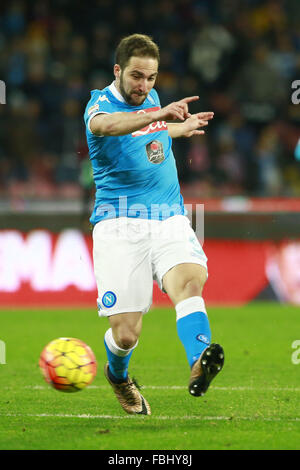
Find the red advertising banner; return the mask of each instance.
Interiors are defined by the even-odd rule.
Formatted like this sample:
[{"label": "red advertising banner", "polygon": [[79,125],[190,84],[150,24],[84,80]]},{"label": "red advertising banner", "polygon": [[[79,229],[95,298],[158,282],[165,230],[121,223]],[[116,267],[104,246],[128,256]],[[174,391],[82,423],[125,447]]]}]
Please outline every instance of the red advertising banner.
[{"label": "red advertising banner", "polygon": [[[93,269],[91,236],[82,234],[79,230],[66,230],[58,234],[54,234],[46,230],[37,230],[24,234],[17,230],[0,231],[0,306],[22,307],[43,306],[68,306],[72,307],[91,306],[96,308],[97,292]],[[206,303],[213,305],[229,305],[244,304],[257,298],[276,300],[300,305],[300,240],[276,242],[270,240],[264,241],[205,240],[203,247],[208,259],[208,278],[203,294]],[[169,305],[170,301],[167,295],[161,292],[154,282],[153,305]]]},{"label": "red advertising banner", "polygon": [[285,197],[287,198],[280,197],[276,198],[260,198],[236,197],[202,199],[188,197],[187,193],[186,191],[184,199],[186,205],[204,204],[206,212],[223,212],[258,213],[274,213],[291,212],[300,213],[300,198]]}]

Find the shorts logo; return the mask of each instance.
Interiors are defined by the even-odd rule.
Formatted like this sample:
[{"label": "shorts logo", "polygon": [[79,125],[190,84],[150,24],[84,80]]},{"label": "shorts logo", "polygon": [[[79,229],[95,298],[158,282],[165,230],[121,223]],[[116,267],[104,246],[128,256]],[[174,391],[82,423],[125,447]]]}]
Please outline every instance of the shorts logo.
[{"label": "shorts logo", "polygon": [[114,306],[116,302],[117,299],[115,294],[111,291],[108,291],[103,295],[102,300],[103,305],[107,308],[110,308]]},{"label": "shorts logo", "polygon": [[210,343],[208,337],[204,335],[200,334],[198,335],[197,335],[196,339],[199,341],[209,345]]}]

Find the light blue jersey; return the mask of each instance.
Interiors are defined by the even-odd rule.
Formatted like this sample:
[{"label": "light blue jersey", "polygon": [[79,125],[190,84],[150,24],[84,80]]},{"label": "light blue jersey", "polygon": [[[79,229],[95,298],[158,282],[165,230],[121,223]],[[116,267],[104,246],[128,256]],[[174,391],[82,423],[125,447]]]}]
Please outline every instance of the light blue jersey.
[{"label": "light blue jersey", "polygon": [[137,218],[163,220],[171,216],[185,213],[183,201],[180,190],[175,160],[171,147],[172,141],[165,121],[157,121],[138,131],[122,136],[95,136],[90,129],[90,121],[96,115],[101,113],[128,112],[144,113],[159,110],[161,106],[157,92],[153,88],[143,104],[135,107],[127,104],[113,83],[102,90],[93,90],[85,111],[84,117],[86,128],[87,140],[96,188],[96,196],[94,209],[90,220],[93,225],[104,219],[126,216]]}]

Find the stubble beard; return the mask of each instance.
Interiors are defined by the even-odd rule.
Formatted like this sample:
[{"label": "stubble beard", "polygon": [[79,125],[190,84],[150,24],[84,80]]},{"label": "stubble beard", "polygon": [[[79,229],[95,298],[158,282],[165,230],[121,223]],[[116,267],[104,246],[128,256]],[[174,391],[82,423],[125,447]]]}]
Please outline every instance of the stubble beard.
[{"label": "stubble beard", "polygon": [[144,95],[140,95],[141,101],[137,102],[132,98],[132,94],[126,92],[124,86],[124,82],[122,73],[121,72],[119,84],[120,92],[123,97],[127,103],[133,106],[139,106],[143,104],[147,96],[143,94]]}]

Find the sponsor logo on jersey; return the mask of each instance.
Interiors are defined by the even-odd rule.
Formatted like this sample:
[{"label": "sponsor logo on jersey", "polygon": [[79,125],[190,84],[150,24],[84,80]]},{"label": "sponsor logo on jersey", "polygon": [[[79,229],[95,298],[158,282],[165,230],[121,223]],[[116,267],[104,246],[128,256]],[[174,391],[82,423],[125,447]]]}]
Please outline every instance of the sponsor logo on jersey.
[{"label": "sponsor logo on jersey", "polygon": [[[131,136],[136,137],[146,135],[151,133],[163,131],[168,131],[168,127],[166,121],[156,121],[141,129],[132,133]],[[137,114],[145,114],[149,112],[156,111],[157,111],[161,108],[158,106],[156,107],[150,108],[137,111]]]}]

